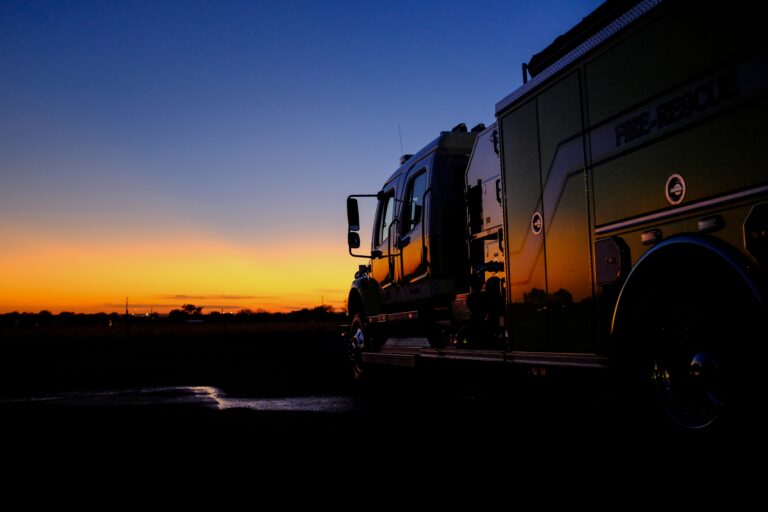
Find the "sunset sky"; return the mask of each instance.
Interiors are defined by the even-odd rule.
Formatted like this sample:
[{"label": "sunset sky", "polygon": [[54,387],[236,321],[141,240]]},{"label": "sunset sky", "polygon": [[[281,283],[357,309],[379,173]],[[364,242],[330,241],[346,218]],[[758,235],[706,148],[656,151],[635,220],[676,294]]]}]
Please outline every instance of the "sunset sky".
[{"label": "sunset sky", "polygon": [[347,256],[345,198],[349,193],[375,193],[397,164],[400,155],[399,124],[404,152],[413,152],[456,123],[492,123],[495,103],[521,84],[521,64],[596,7],[599,0],[511,1],[324,1],[91,1],[0,1],[0,311],[122,311],[127,296],[133,312],[164,311],[189,303],[224,312],[245,308],[283,311],[325,304],[342,307],[359,260]]}]

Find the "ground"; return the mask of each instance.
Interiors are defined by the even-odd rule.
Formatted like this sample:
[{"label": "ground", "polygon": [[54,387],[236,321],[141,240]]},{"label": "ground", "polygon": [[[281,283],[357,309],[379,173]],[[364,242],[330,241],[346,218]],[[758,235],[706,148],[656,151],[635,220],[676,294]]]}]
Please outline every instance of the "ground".
[{"label": "ground", "polygon": [[485,368],[464,372],[453,369],[427,369],[423,372],[374,371],[366,385],[350,387],[345,378],[343,345],[335,325],[309,324],[197,330],[199,324],[126,335],[72,337],[72,332],[22,333],[3,339],[1,416],[8,460],[37,467],[86,460],[95,468],[124,468],[139,463],[151,472],[164,464],[184,466],[206,461],[206,468],[232,468],[233,461],[245,462],[251,470],[275,468],[283,464],[315,467],[328,477],[324,468],[341,466],[355,474],[363,467],[394,463],[402,472],[421,471],[448,481],[486,474],[492,478],[536,469],[553,478],[559,473],[584,477],[585,463],[608,476],[617,468],[634,470],[651,465],[661,478],[674,478],[681,471],[704,471],[707,475],[727,474],[755,447],[747,438],[687,436],[628,421],[614,407],[615,396],[602,392],[600,378],[563,382],[497,374]]}]

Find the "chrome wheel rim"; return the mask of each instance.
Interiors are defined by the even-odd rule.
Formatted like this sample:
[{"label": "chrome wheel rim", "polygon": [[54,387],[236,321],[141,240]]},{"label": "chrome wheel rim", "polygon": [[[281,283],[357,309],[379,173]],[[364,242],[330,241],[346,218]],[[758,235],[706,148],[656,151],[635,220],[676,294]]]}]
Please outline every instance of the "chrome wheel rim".
[{"label": "chrome wheel rim", "polygon": [[357,328],[350,336],[349,351],[349,360],[354,372],[358,373],[362,371],[362,352],[365,342],[365,338],[363,330],[361,328]]},{"label": "chrome wheel rim", "polygon": [[715,422],[722,412],[726,402],[723,386],[723,371],[718,357],[710,351],[702,349],[698,350],[669,350],[652,360],[651,377],[657,399],[665,412],[676,424],[689,429],[703,429]]}]

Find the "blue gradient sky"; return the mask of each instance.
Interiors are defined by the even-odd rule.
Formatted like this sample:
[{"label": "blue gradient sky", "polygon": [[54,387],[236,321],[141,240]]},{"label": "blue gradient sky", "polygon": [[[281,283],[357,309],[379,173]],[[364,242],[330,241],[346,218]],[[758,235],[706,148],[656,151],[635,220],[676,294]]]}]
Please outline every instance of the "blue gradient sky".
[{"label": "blue gradient sky", "polygon": [[[400,152],[399,123],[405,152],[414,152],[441,131],[460,123],[492,122],[494,103],[521,84],[520,65],[595,8],[600,1],[503,2],[177,1],[49,2],[0,0],[0,269],[0,310],[109,310],[129,294],[159,308],[174,305],[159,298],[194,294],[211,304],[222,297],[281,296],[281,285],[257,280],[239,288],[216,276],[222,260],[205,261],[221,247],[245,272],[251,259],[255,269],[266,274],[291,273],[284,300],[261,303],[244,299],[229,306],[283,309],[326,301],[340,306],[358,261],[346,256],[344,198],[349,193],[375,192],[396,165]],[[157,284],[165,266],[152,266],[158,246],[166,262],[189,257],[197,262],[176,279]],[[121,268],[137,264],[146,269],[147,285],[141,289],[139,271],[129,286],[105,270],[90,276],[88,268],[109,267],[110,259]],[[67,258],[74,258],[76,277],[55,285]],[[320,273],[307,283],[301,276]],[[77,282],[92,283],[79,292]]]}]

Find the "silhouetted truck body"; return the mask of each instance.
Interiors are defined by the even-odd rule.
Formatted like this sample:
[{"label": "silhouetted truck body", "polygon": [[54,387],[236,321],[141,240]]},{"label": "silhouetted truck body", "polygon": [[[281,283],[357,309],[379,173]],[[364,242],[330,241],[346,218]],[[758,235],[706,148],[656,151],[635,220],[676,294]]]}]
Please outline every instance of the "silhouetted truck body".
[{"label": "silhouetted truck body", "polygon": [[[350,355],[357,374],[365,364],[417,365],[428,359],[480,360],[539,368],[562,366],[590,368],[613,367],[650,392],[675,424],[695,429],[715,426],[730,409],[750,409],[749,400],[765,400],[754,388],[766,340],[766,274],[768,255],[768,62],[766,31],[755,8],[743,2],[701,4],[683,1],[607,2],[524,66],[525,84],[496,104],[496,123],[487,129],[456,127],[404,162],[379,193],[370,266],[363,266],[349,293]],[[360,246],[355,236],[359,226],[350,225],[350,247]],[[352,225],[358,212],[352,195],[348,203]]]}]

